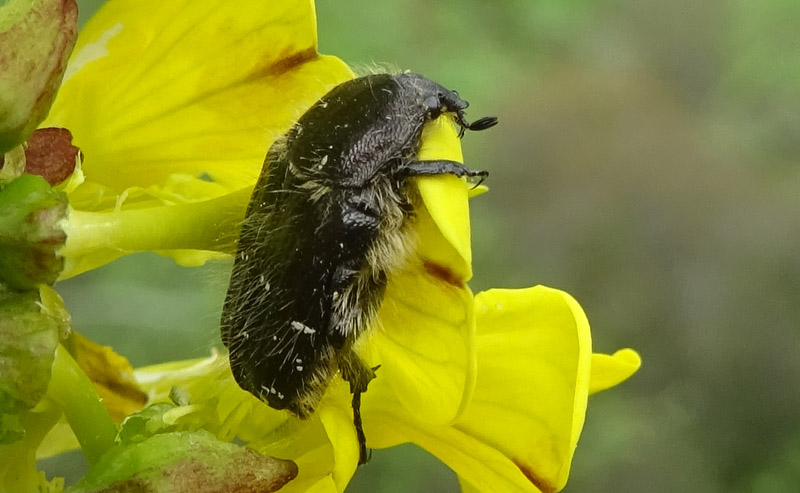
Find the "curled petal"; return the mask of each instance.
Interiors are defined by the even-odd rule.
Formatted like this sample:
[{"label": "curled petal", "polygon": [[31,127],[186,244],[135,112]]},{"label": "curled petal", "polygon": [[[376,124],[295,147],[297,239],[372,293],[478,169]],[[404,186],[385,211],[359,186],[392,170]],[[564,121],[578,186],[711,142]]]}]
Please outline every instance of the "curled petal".
[{"label": "curled petal", "polygon": [[327,436],[333,449],[333,456],[334,462],[331,476],[338,491],[344,491],[347,485],[355,472],[359,457],[359,445],[356,439],[356,432],[353,422],[353,411],[350,405],[349,388],[341,382],[337,382],[334,387],[328,390],[328,394],[318,410],[320,420],[326,431]]},{"label": "curled petal", "polygon": [[631,349],[621,349],[612,355],[600,354],[596,353],[592,355],[591,374],[589,392],[591,394],[605,390],[611,387],[615,386],[631,377],[641,367],[641,358],[638,353]]},{"label": "curled petal", "polygon": [[375,411],[386,417],[383,422],[364,427],[375,447],[382,447],[410,441],[418,444],[448,464],[468,484],[480,491],[557,491],[565,484],[572,456],[584,419],[588,393],[591,358],[591,343],[588,324],[582,311],[575,301],[563,292],[540,286],[522,290],[492,290],[476,295],[477,350],[479,370],[474,395],[462,416],[450,426],[435,426],[404,414],[388,395],[375,399]]},{"label": "curled petal", "polygon": [[[567,293],[540,286],[522,290],[491,290],[477,295],[475,305],[478,328],[478,358],[480,369],[474,398],[470,407],[455,427],[481,440],[504,454],[529,481],[542,491],[557,491],[566,483],[572,456],[585,418],[591,362],[591,337],[587,320],[580,306]],[[472,484],[483,489],[473,471],[456,470]]]},{"label": "curled petal", "polygon": [[[416,182],[426,210],[433,222],[419,224],[420,236],[424,238],[420,243],[420,255],[439,265],[447,266],[449,270],[459,282],[467,282],[471,277],[471,238],[468,199],[469,188],[464,180],[451,175],[438,175],[418,178]],[[423,130],[422,145],[418,156],[420,160],[448,160],[463,162],[460,142],[453,119],[442,117],[427,123]],[[436,235],[429,229],[432,225],[438,230]]]}]

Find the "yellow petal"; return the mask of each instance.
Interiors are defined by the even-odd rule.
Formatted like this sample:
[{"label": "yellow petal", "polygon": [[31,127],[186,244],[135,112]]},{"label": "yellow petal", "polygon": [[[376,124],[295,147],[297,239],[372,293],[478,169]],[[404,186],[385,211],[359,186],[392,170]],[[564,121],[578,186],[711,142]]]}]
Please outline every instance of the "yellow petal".
[{"label": "yellow petal", "polygon": [[63,415],[58,422],[47,434],[39,447],[36,451],[36,460],[42,460],[72,450],[80,449],[80,445],[72,430]]},{"label": "yellow petal", "polygon": [[471,293],[465,285],[452,285],[428,273],[422,263],[415,261],[410,269],[397,274],[390,279],[378,317],[377,330],[365,345],[362,353],[371,366],[381,365],[363,400],[364,406],[367,410],[374,400],[380,400],[378,387],[389,386],[407,413],[423,421],[443,425],[450,423],[460,414],[474,387],[475,369],[474,324]]},{"label": "yellow petal", "polygon": [[[566,482],[573,452],[584,422],[588,391],[591,359],[591,335],[586,317],[577,302],[564,292],[540,286],[523,290],[492,290],[476,296],[476,312],[479,329],[478,352],[480,371],[474,399],[460,424],[500,450],[542,491],[559,490]],[[475,480],[461,473],[477,486]]]},{"label": "yellow petal", "polygon": [[76,362],[93,383],[99,395],[115,423],[120,423],[126,416],[142,409],[147,401],[147,396],[138,386],[133,376],[133,370],[126,358],[114,352],[111,347],[98,345],[77,332],[72,332],[66,345]]},{"label": "yellow petal", "polygon": [[484,184],[481,184],[469,189],[468,194],[470,199],[484,194],[485,193],[489,191],[489,190],[488,186]]},{"label": "yellow petal", "polygon": [[[431,239],[438,237],[446,241],[429,241],[420,243],[420,254],[438,264],[448,266],[463,282],[472,278],[471,261],[471,238],[468,199],[469,188],[463,179],[450,175],[438,175],[418,178],[416,182],[426,209],[433,221],[428,225],[438,227],[439,235],[431,235]],[[454,121],[450,118],[442,117],[427,123],[423,129],[421,149],[418,156],[421,161],[442,159],[463,162],[460,142]],[[420,234],[428,234],[425,230]]]},{"label": "yellow petal", "polygon": [[365,394],[366,417],[364,423],[368,443],[374,447],[386,447],[410,441],[420,445],[453,468],[463,481],[479,491],[557,491],[566,484],[571,458],[585,418],[591,360],[591,340],[588,323],[579,305],[567,293],[540,286],[521,290],[493,290],[479,294],[475,300],[476,321],[478,326],[477,346],[479,370],[474,396],[463,415],[451,426],[436,425],[406,411],[397,401],[402,399],[401,395],[394,396],[379,385]]},{"label": "yellow petal", "polygon": [[583,424],[587,400],[591,360],[591,342],[588,323],[579,305],[566,293],[541,286],[522,290],[493,290],[479,294],[475,301],[476,322],[478,327],[477,346],[479,370],[474,396],[463,415],[450,427],[435,426],[407,414],[388,395],[376,395],[373,413],[381,413],[382,420],[365,421],[365,430],[372,445],[378,447],[413,441],[444,461],[469,485],[479,491],[557,491],[565,485],[573,452]]},{"label": "yellow petal", "polygon": [[616,352],[612,355],[600,354],[596,353],[592,355],[590,384],[589,389],[590,394],[604,390],[617,385],[626,380],[636,372],[641,367],[641,358],[638,353],[631,349],[623,349]]},{"label": "yellow petal", "polygon": [[[290,458],[298,465],[298,475],[293,482],[282,489],[287,493],[304,493],[308,491],[344,491],[338,488],[333,473],[335,467],[334,458],[334,449],[328,440],[328,436],[319,416],[315,415],[306,421],[299,422],[288,431],[281,433],[277,440],[273,437],[269,438],[265,435],[264,440],[247,444],[262,454],[284,458]],[[271,410],[274,413],[287,413]],[[351,467],[355,468],[355,462]],[[254,428],[251,432],[256,433]]]},{"label": "yellow petal", "polygon": [[501,452],[491,445],[469,433],[460,430],[458,426],[440,427],[419,422],[412,422],[398,410],[384,405],[379,425],[365,422],[365,431],[369,443],[377,448],[408,442],[414,443],[431,453],[455,470],[461,476],[462,484],[466,483],[472,485],[472,491],[521,492],[540,492],[523,474],[522,471]]},{"label": "yellow petal", "polygon": [[459,129],[453,118],[449,116],[443,116],[425,124],[421,138],[421,145],[418,154],[418,159],[422,161],[431,160],[450,160],[463,163],[464,161],[460,140],[458,135]]},{"label": "yellow petal", "polygon": [[465,480],[464,481],[463,477],[459,476],[458,478],[462,493],[480,493],[480,491],[471,484]]},{"label": "yellow petal", "polygon": [[415,441],[443,460],[470,484],[481,491],[496,490],[500,475],[509,486],[502,486],[501,491],[557,491],[566,483],[572,455],[585,418],[591,360],[591,341],[588,323],[579,305],[567,293],[540,286],[521,290],[493,290],[478,294],[475,305],[478,334],[477,343],[479,372],[474,396],[464,415],[448,430],[426,430]]},{"label": "yellow petal", "polygon": [[222,0],[169,1],[147,0],[136,2],[109,1],[86,26],[77,43],[62,87],[46,124],[67,127],[86,156],[83,169],[88,179],[120,191],[132,185],[145,186],[160,183],[175,171],[207,177],[231,189],[254,183],[271,140],[285,131],[298,115],[337,83],[353,77],[349,68],[340,59],[316,54],[316,24],[312,2],[305,0],[270,2],[255,0],[229,2]]},{"label": "yellow petal", "polygon": [[338,489],[331,475],[327,475],[309,487],[303,490],[297,490],[298,492],[302,491],[305,493],[340,493],[341,490]]},{"label": "yellow petal", "polygon": [[329,389],[317,412],[333,449],[333,469],[330,474],[339,492],[344,490],[355,472],[359,458],[359,446],[356,436],[356,431],[353,422],[353,411],[351,405],[351,399],[349,391],[349,385],[345,385],[343,381],[337,380]]}]

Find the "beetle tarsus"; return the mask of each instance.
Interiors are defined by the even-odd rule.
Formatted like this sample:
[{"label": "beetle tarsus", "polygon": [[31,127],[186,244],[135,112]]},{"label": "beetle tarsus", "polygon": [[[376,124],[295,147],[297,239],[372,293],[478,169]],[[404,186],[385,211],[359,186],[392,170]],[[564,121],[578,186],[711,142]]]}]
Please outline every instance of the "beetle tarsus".
[{"label": "beetle tarsus", "polygon": [[359,458],[358,465],[366,464],[371,458],[371,449],[368,449],[366,445],[366,438],[363,429],[361,414],[361,392],[357,391],[353,393],[352,403],[353,413],[353,420],[356,431],[357,438],[359,446]]}]

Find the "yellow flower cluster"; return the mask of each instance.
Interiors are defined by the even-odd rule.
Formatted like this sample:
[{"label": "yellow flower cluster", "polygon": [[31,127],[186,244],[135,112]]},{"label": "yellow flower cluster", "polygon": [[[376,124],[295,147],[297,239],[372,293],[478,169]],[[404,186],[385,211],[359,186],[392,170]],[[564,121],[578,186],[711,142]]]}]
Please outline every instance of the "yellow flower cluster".
[{"label": "yellow flower cluster", "polygon": [[[87,25],[79,37],[57,99],[44,125],[67,127],[85,156],[81,169],[66,186],[70,202],[63,279],[89,270],[130,252],[149,250],[167,253],[186,266],[228,254],[268,147],[304,110],[336,84],[354,76],[339,58],[318,54],[313,1],[305,0],[262,1],[186,0],[110,0]],[[472,277],[467,185],[451,175],[417,179],[423,202],[416,221],[420,247],[405,269],[391,279],[372,334],[357,348],[367,363],[382,367],[363,399],[363,421],[369,447],[382,448],[413,441],[455,470],[466,491],[557,491],[566,484],[573,453],[582,428],[589,394],[618,384],[639,369],[639,355],[628,349],[612,355],[593,354],[588,322],[578,303],[564,292],[541,286],[517,290],[493,290],[473,295],[466,283]],[[224,440],[241,439],[258,452],[295,461],[300,471],[285,491],[343,491],[356,469],[358,450],[347,384],[335,381],[312,419],[303,421],[272,409],[235,385],[224,354],[205,360],[169,363],[136,371],[136,377],[153,402],[168,400],[172,388],[180,388],[188,402],[166,413],[163,418],[185,429],[207,429]],[[458,135],[448,120],[441,118],[426,127],[420,158],[463,160]]]}]

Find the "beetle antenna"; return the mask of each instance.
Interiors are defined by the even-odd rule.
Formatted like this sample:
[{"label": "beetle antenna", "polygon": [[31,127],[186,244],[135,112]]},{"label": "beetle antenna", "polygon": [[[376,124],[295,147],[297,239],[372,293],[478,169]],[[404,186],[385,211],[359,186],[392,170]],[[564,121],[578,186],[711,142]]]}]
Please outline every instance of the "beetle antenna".
[{"label": "beetle antenna", "polygon": [[485,130],[494,126],[498,123],[498,119],[495,117],[483,117],[471,123],[466,121],[463,111],[456,111],[456,122],[460,125],[459,138],[463,137],[466,130],[477,131]]},{"label": "beetle antenna", "polygon": [[494,126],[498,123],[498,119],[495,117],[483,117],[471,123],[466,125],[466,128],[473,131],[479,131],[484,130],[490,128]]}]

